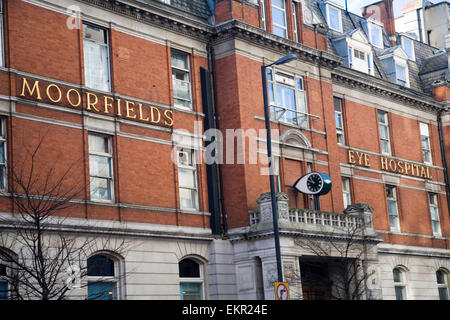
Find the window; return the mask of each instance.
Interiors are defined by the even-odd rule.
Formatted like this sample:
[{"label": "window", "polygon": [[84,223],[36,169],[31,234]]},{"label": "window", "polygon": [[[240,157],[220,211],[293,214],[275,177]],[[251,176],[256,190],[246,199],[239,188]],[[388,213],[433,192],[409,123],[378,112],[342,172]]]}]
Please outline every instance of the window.
[{"label": "window", "polygon": [[2,1],[0,1],[0,66],[4,66],[4,42],[3,25],[3,14]]},{"label": "window", "polygon": [[7,276],[7,270],[6,265],[2,264],[0,260],[0,301],[3,300],[8,300],[8,282],[5,277]]},{"label": "window", "polygon": [[369,36],[370,42],[375,46],[381,48],[383,48],[382,32],[382,28],[373,23],[369,22],[368,24]]},{"label": "window", "polygon": [[415,60],[414,44],[413,40],[406,37],[401,37],[401,41],[402,47],[408,56],[410,60]]},{"label": "window", "polygon": [[0,190],[6,190],[7,184],[7,164],[6,151],[7,153],[6,144],[6,118],[4,117],[0,117]]},{"label": "window", "polygon": [[180,291],[180,300],[204,300],[203,269],[198,262],[192,259],[187,258],[179,262]]},{"label": "window", "polygon": [[335,117],[337,136],[337,142],[340,144],[344,145],[345,143],[344,129],[343,110],[342,103],[342,99],[337,97],[333,97],[334,103]]},{"label": "window", "polygon": [[110,79],[109,54],[108,34],[107,30],[99,27],[88,24],[83,24],[83,42],[84,56],[85,82],[87,87],[103,91],[111,91]]},{"label": "window", "polygon": [[389,132],[388,116],[387,112],[382,111],[378,109],[378,119],[380,135],[380,139],[381,151],[383,154],[387,154],[390,155],[391,153],[390,141]]},{"label": "window", "polygon": [[198,209],[198,197],[197,176],[197,172],[195,159],[193,150],[184,148],[178,148],[178,178],[179,184],[180,204],[180,208],[185,209]]},{"label": "window", "polygon": [[371,61],[371,57],[368,53],[367,55],[367,59],[368,73],[371,74],[372,74],[372,68]]},{"label": "window", "polygon": [[428,124],[422,123],[420,123],[420,132],[422,149],[423,159],[424,163],[428,164],[432,164],[431,149],[429,130]]},{"label": "window", "polygon": [[347,177],[342,177],[343,198],[344,202],[344,208],[347,208],[350,204],[351,206],[351,196],[350,183],[350,179]]},{"label": "window", "polygon": [[352,48],[350,46],[348,49],[348,59],[349,67],[352,68],[352,56],[353,56],[352,52]]},{"label": "window", "polygon": [[282,191],[281,188],[280,169],[280,157],[278,156],[274,156],[274,179],[276,190],[276,192],[280,192]]},{"label": "window", "polygon": [[299,41],[298,34],[297,15],[297,5],[295,1],[292,1],[292,5],[293,19],[294,35],[294,39],[295,41]]},{"label": "window", "polygon": [[98,254],[91,257],[87,260],[88,292],[88,300],[118,300],[118,282],[117,278],[118,272],[117,263],[109,256],[101,254]]},{"label": "window", "polygon": [[363,52],[359,50],[355,49],[354,51],[354,55],[356,59],[357,58],[365,61],[365,56],[367,55]]},{"label": "window", "polygon": [[304,89],[303,78],[268,69],[268,73],[267,78],[269,83],[268,87],[271,117],[272,120],[286,122],[304,127],[309,127],[306,100],[306,93]]},{"label": "window", "polygon": [[390,227],[392,231],[400,231],[399,220],[397,201],[396,187],[388,185],[386,185],[386,194],[388,210]]},{"label": "window", "polygon": [[260,0],[261,16],[262,22],[262,26],[263,30],[267,30],[266,18],[265,1],[266,0]]},{"label": "window", "polygon": [[428,193],[428,198],[429,202],[431,219],[432,225],[433,234],[438,235],[442,234],[441,233],[441,228],[440,223],[439,212],[438,199],[437,194],[433,193]]},{"label": "window", "polygon": [[286,8],[286,0],[273,0],[271,1],[272,5],[272,10],[273,28],[273,32],[274,34],[284,38],[287,38],[287,31]]},{"label": "window", "polygon": [[395,65],[396,69],[396,83],[400,85],[405,86],[407,85],[406,71],[406,67],[402,65],[397,64]]},{"label": "window", "polygon": [[442,270],[438,270],[436,273],[437,284],[438,288],[439,298],[441,300],[449,300],[448,285],[448,274]]},{"label": "window", "polygon": [[393,273],[394,285],[396,300],[406,300],[406,285],[405,272],[401,269],[397,267],[393,269]]},{"label": "window", "polygon": [[112,140],[110,136],[101,135],[99,134],[89,133],[89,157],[90,179],[90,188],[91,200],[112,201],[113,199],[113,178],[112,155]]},{"label": "window", "polygon": [[173,85],[174,105],[180,107],[192,109],[191,98],[190,68],[189,58],[189,54],[172,49],[171,54],[172,75]]},{"label": "window", "polygon": [[341,12],[341,10],[335,7],[328,5],[327,6],[327,18],[328,24],[330,28],[337,31],[342,32]]}]

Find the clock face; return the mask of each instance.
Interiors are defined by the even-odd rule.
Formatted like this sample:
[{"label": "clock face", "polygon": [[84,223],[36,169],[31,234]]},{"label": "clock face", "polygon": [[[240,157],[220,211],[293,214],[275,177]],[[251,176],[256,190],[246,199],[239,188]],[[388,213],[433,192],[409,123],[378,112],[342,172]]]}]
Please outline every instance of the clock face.
[{"label": "clock face", "polygon": [[317,174],[313,174],[309,176],[306,182],[307,186],[308,189],[312,192],[317,192],[322,188],[322,184],[323,184],[321,176]]},{"label": "clock face", "polygon": [[299,192],[306,194],[315,195],[319,196],[327,194],[331,190],[332,182],[330,176],[324,173],[316,172],[312,172],[303,176],[296,181],[293,187]]}]

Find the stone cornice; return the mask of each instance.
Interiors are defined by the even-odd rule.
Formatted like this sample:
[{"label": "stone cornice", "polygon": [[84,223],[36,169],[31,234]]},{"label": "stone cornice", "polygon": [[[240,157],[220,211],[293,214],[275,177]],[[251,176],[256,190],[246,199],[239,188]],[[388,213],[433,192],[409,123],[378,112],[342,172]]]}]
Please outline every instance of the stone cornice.
[{"label": "stone cornice", "polygon": [[303,44],[268,33],[261,29],[238,20],[231,20],[215,26],[214,42],[217,43],[234,38],[238,38],[275,51],[281,53],[293,53],[297,55],[299,60],[309,62],[313,64],[319,64],[324,67],[334,69],[342,63],[343,59],[333,54],[307,46]]},{"label": "stone cornice", "polygon": [[190,19],[190,15],[182,11],[175,8],[170,8],[171,10],[150,4],[134,1],[98,0],[77,0],[121,15],[126,16],[144,23],[148,23],[174,32],[183,34],[201,40],[208,41],[214,31],[214,27],[207,23],[197,19],[196,20],[194,14]]},{"label": "stone cornice", "polygon": [[419,92],[414,91],[410,89],[406,89],[397,88],[397,85],[387,81],[366,75],[362,75],[347,68],[339,67],[334,70],[332,74],[332,79],[333,83],[339,84],[349,88],[362,90],[371,94],[382,96],[389,99],[395,100],[403,104],[407,104],[413,107],[426,111],[436,112],[442,108],[442,105],[431,97]]}]

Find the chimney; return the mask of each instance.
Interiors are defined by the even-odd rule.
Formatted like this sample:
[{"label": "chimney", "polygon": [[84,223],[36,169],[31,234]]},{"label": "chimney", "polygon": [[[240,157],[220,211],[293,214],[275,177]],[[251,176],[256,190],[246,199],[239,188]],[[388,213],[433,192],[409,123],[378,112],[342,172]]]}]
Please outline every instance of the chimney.
[{"label": "chimney", "polygon": [[362,8],[362,16],[367,19],[367,18],[371,18],[378,21],[383,23],[385,29],[389,36],[393,39],[396,33],[395,28],[395,24],[393,8],[393,0],[383,0],[367,6]]}]

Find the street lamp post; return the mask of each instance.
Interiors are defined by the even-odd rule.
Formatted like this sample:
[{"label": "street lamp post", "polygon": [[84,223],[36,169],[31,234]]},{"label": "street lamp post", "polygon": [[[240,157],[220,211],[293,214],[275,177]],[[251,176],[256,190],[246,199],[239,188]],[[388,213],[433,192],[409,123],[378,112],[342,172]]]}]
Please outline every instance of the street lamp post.
[{"label": "street lamp post", "polygon": [[275,189],[274,176],[271,141],[270,122],[270,118],[268,102],[267,87],[267,68],[273,65],[278,65],[286,63],[298,58],[295,54],[289,54],[272,63],[266,66],[262,65],[261,70],[263,90],[264,108],[264,112],[266,131],[266,136],[269,170],[270,185],[271,201],[273,218],[273,222],[275,245],[278,278],[278,282],[282,282],[283,278],[281,260],[280,244],[278,222],[278,210],[276,200]]}]

